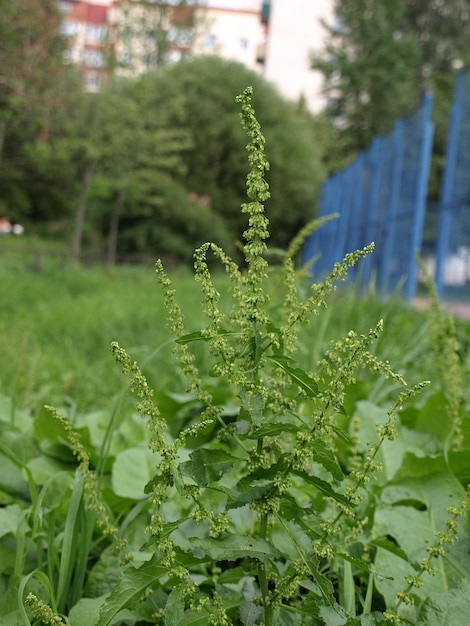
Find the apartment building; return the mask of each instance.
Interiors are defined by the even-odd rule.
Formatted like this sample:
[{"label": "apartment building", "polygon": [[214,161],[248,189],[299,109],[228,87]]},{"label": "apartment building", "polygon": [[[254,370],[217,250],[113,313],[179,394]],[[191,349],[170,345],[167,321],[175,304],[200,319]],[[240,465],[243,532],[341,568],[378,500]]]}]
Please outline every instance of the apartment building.
[{"label": "apartment building", "polygon": [[68,38],[68,48],[65,60],[80,66],[84,79],[85,89],[90,92],[97,92],[105,82],[109,72],[106,53],[108,33],[108,11],[111,0],[95,0],[91,2],[83,0],[60,0],[59,6],[63,14],[62,33]]},{"label": "apartment building", "polygon": [[106,80],[110,71],[126,75],[135,75],[158,66],[163,62],[175,62],[189,54],[216,54],[228,59],[235,60],[260,73],[277,87],[281,94],[295,102],[302,98],[309,110],[316,112],[322,109],[325,102],[321,92],[322,76],[309,68],[311,52],[322,48],[325,33],[320,20],[333,21],[333,0],[202,0],[197,6],[178,8],[175,0],[169,0],[163,7],[148,0],[61,0],[60,5],[64,13],[63,33],[69,38],[68,60],[78,64],[82,70],[87,91],[97,91]]},{"label": "apartment building", "polygon": [[195,39],[192,49],[193,54],[215,54],[227,59],[238,61],[251,69],[261,71],[264,60],[264,47],[266,39],[266,25],[262,20],[262,2],[258,0],[208,0],[205,5],[199,8],[197,16],[197,30]]}]

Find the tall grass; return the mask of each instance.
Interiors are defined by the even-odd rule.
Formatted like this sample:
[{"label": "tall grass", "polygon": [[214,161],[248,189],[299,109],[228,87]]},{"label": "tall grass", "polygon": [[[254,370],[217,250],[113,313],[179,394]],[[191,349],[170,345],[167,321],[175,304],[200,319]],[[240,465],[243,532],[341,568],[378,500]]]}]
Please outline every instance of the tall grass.
[{"label": "tall grass", "polygon": [[[18,408],[38,409],[45,402],[79,411],[103,408],[120,389],[122,380],[116,368],[110,367],[109,345],[118,337],[141,364],[150,382],[167,380],[169,386],[176,375],[165,356],[170,335],[164,324],[163,300],[153,268],[140,267],[46,268],[34,273],[28,265],[4,262],[0,267],[0,281],[3,295],[0,306],[0,344],[3,350],[0,365],[0,393],[13,398]],[[399,300],[385,304],[372,295],[359,301],[352,291],[344,290],[332,296],[337,305],[321,310],[315,324],[315,342],[311,341],[308,328],[303,331],[300,354],[304,367],[316,361],[331,339],[350,328],[365,332],[373,321],[381,317],[386,320],[385,329],[376,349],[381,357],[415,365],[421,353],[426,350],[426,316],[407,307]],[[195,330],[201,324],[200,292],[190,272],[180,269],[171,274],[188,327]],[[228,288],[228,279],[221,273],[214,278],[220,291]],[[157,353],[164,358],[155,359]]]}]

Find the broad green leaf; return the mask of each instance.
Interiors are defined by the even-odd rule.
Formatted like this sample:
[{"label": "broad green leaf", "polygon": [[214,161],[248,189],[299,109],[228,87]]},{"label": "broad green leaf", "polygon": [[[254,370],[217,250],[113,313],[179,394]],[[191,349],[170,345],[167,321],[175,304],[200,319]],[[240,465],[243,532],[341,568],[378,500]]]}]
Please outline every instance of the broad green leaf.
[{"label": "broad green leaf", "polygon": [[325,599],[329,605],[334,603],[334,592],[332,583],[325,575],[321,573],[320,569],[319,558],[312,554],[311,553],[305,561],[312,577],[319,589],[324,599]]},{"label": "broad green leaf", "polygon": [[8,506],[0,508],[0,538],[10,533],[15,535],[20,524],[24,518],[24,510],[19,507],[16,503]]},{"label": "broad green leaf", "polygon": [[446,593],[436,594],[426,600],[421,610],[420,619],[419,623],[428,626],[462,626],[468,622],[468,618],[470,614],[470,583],[468,579],[462,581],[458,588],[448,590]]},{"label": "broad green leaf", "polygon": [[289,376],[293,382],[303,389],[310,398],[316,397],[319,393],[319,389],[316,381],[312,378],[303,370],[299,368],[292,367],[283,359],[279,357],[274,357],[270,356],[269,359]]},{"label": "broad green leaf", "polygon": [[165,606],[165,626],[177,626],[180,624],[184,614],[185,606],[185,591],[180,585],[172,589]]},{"label": "broad green leaf", "polygon": [[114,617],[123,609],[130,607],[137,602],[147,588],[157,586],[159,578],[167,573],[168,569],[160,564],[160,560],[157,554],[152,559],[146,562],[138,568],[130,567],[126,569],[119,583],[107,598],[101,610],[99,619],[95,626],[107,626],[112,624]]},{"label": "broad green leaf", "polygon": [[239,606],[239,610],[240,618],[241,618],[243,626],[253,626],[258,623],[258,621],[262,615],[263,611],[262,607],[252,602]]},{"label": "broad green leaf", "polygon": [[323,622],[322,622],[324,626],[342,626],[346,625],[348,621],[348,617],[345,610],[340,606],[336,604],[335,606],[325,606],[321,607],[319,612]]},{"label": "broad green leaf", "polygon": [[418,430],[428,432],[437,437],[440,441],[444,443],[448,436],[449,431],[451,427],[446,397],[442,391],[438,391],[428,397],[426,401],[419,411],[414,426]]},{"label": "broad green leaf", "polygon": [[[200,611],[186,611],[184,615],[177,625],[179,626],[208,626],[211,622],[210,616],[211,612],[206,608],[204,608]],[[246,603],[241,595],[240,597],[236,598],[231,597],[229,598],[221,598],[220,601],[221,606],[227,611],[234,610]]]},{"label": "broad green leaf", "polygon": [[371,541],[371,545],[384,549],[401,558],[405,561],[408,561],[408,558],[406,554],[397,544],[383,536],[375,539]]},{"label": "broad green leaf", "polygon": [[234,561],[240,558],[247,557],[254,558],[263,561],[269,558],[278,558],[282,557],[282,553],[266,540],[252,537],[235,535],[218,539],[207,539],[191,538],[190,542],[193,546],[193,551],[196,556],[200,554],[209,556],[213,560],[217,561],[222,560]]},{"label": "broad green leaf", "polygon": [[330,484],[323,480],[315,476],[302,471],[294,470],[293,471],[294,474],[300,477],[306,482],[314,486],[321,492],[325,495],[332,498],[341,503],[353,506],[347,498],[342,494],[334,490]]},{"label": "broad green leaf", "polygon": [[[398,435],[394,441],[384,440],[375,460],[381,464],[382,470],[374,475],[380,483],[391,481],[398,473],[402,465],[405,454],[410,453],[418,457],[432,456],[439,452],[439,448],[435,439],[427,433],[411,430],[397,423],[395,427]],[[386,410],[368,401],[362,401],[357,404],[355,418],[359,419],[360,426],[357,434],[364,446],[371,442],[377,442],[379,438],[376,428],[383,425],[390,419]]]},{"label": "broad green leaf", "polygon": [[[386,583],[377,580],[377,588],[388,599],[403,587],[403,575],[414,572],[411,564],[419,563],[427,554],[426,548],[435,542],[435,533],[446,529],[445,523],[449,516],[446,509],[453,504],[458,504],[464,489],[455,478],[448,474],[435,474],[415,479],[408,479],[386,487],[382,492],[382,505],[376,509],[374,520],[374,531],[379,536],[392,537],[407,556],[408,563],[388,549],[378,548],[375,562],[376,570],[386,573],[395,579]],[[423,597],[430,594],[443,592],[448,588],[453,572],[447,568],[445,559],[439,559],[435,561],[436,575],[431,577],[427,575],[425,588],[416,590],[417,594]]]},{"label": "broad green leaf", "polygon": [[322,440],[317,440],[311,444],[314,454],[313,460],[323,466],[327,471],[331,473],[334,478],[339,481],[343,480],[344,476],[342,471],[333,453]]},{"label": "broad green leaf", "polygon": [[339,438],[347,444],[349,445],[353,445],[354,443],[353,439],[351,437],[347,432],[340,428],[334,425],[331,425],[331,428]]},{"label": "broad green leaf", "polygon": [[246,485],[246,490],[240,490],[240,484],[238,484],[236,488],[228,488],[221,485],[216,487],[217,490],[227,495],[228,496],[227,509],[235,509],[262,499],[266,497],[274,488],[274,483],[270,483],[256,486]]},{"label": "broad green leaf", "polygon": [[265,403],[263,397],[260,393],[250,393],[243,391],[240,394],[241,407],[243,411],[240,412],[240,418],[249,418],[250,422],[258,426],[262,420]]},{"label": "broad green leaf", "polygon": [[122,451],[117,454],[113,463],[111,475],[111,483],[113,491],[120,497],[138,500],[145,497],[144,489],[146,484],[150,481],[155,472],[155,458],[147,447],[142,446]]},{"label": "broad green leaf", "polygon": [[230,471],[233,467],[234,463],[236,463],[240,460],[221,449],[209,449],[201,448],[190,453],[190,460],[181,465],[181,471],[187,476],[193,478],[198,485],[205,486],[214,482],[220,479],[224,473]]},{"label": "broad green leaf", "polygon": [[28,413],[17,408],[14,401],[10,398],[0,393],[0,422],[6,424],[13,430],[25,433],[30,433],[34,422],[33,417]]},{"label": "broad green leaf", "polygon": [[97,623],[99,619],[101,609],[106,601],[106,595],[94,598],[81,598],[71,609],[68,616],[70,623],[74,626],[89,626]]},{"label": "broad green leaf", "polygon": [[309,536],[314,540],[319,539],[323,536],[323,532],[321,529],[322,520],[320,516],[316,516],[313,512],[311,508],[307,509],[299,507],[298,503],[290,496],[284,495],[281,500],[280,514],[284,519],[293,521],[306,531]]}]

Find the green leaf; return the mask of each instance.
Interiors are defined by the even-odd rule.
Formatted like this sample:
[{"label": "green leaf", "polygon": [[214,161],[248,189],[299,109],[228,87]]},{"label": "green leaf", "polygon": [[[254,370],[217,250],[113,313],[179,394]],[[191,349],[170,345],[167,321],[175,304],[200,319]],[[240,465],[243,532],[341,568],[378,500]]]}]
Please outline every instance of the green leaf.
[{"label": "green leaf", "polygon": [[426,600],[423,606],[419,623],[428,626],[461,626],[467,623],[470,612],[470,582],[467,580],[463,580],[457,589],[450,589],[446,593],[436,594]]},{"label": "green leaf", "polygon": [[112,489],[118,496],[135,500],[141,499],[145,497],[145,486],[151,479],[155,470],[155,458],[150,452],[147,447],[135,447],[118,453],[115,458],[112,468],[111,481]]},{"label": "green leaf", "polygon": [[250,602],[239,607],[239,611],[243,626],[254,626],[258,621],[262,615],[263,611],[262,607],[253,603],[254,602]]},{"label": "green leaf", "polygon": [[210,337],[202,333],[202,331],[197,331],[184,335],[176,339],[176,343],[183,345],[195,341],[209,341]]},{"label": "green leaf", "polygon": [[106,601],[106,595],[94,598],[81,598],[71,609],[68,616],[70,623],[74,626],[89,626],[96,623],[99,619],[101,609],[104,605]]},{"label": "green leaf", "polygon": [[183,473],[187,476],[192,477],[199,486],[206,486],[220,479],[225,472],[228,472],[239,459],[227,453],[221,449],[208,449],[203,448],[193,451],[190,455],[190,460],[185,462],[180,466]]},{"label": "green leaf", "polygon": [[299,476],[306,482],[314,486],[321,492],[327,496],[332,498],[339,502],[350,506],[354,506],[344,495],[335,491],[330,484],[323,480],[313,475],[307,474],[306,472],[295,470],[293,470],[293,473]]},{"label": "green leaf", "polygon": [[308,397],[313,398],[317,396],[320,392],[316,381],[308,375],[305,371],[300,368],[291,367],[288,363],[286,359],[278,357],[269,356],[268,358],[276,365],[284,371],[291,379],[291,380],[305,391]]},{"label": "green leaf", "polygon": [[269,558],[281,558],[283,554],[267,541],[261,538],[257,538],[235,535],[218,539],[208,539],[190,538],[190,542],[193,546],[193,551],[197,556],[201,553],[208,556],[215,561],[223,560],[234,561],[240,558],[248,557],[264,561]]},{"label": "green leaf", "polygon": [[[194,341],[210,341],[213,337],[206,334],[201,331],[196,331],[191,333],[184,335],[176,339],[176,343],[183,345],[187,344]],[[232,335],[236,335],[240,333],[231,331],[226,331],[221,328],[217,334],[223,336]]]},{"label": "green leaf", "polygon": [[122,610],[131,606],[139,600],[145,590],[150,587],[155,587],[159,578],[167,573],[168,569],[160,564],[160,560],[158,555],[154,555],[151,560],[146,562],[138,568],[130,567],[126,569],[119,583],[106,600],[101,610],[99,619],[96,626],[108,626],[112,623],[115,616]]},{"label": "green leaf", "polygon": [[[210,619],[211,611],[204,607],[201,611],[186,611],[182,619],[178,622],[178,626],[206,626],[211,623]],[[245,604],[245,601],[241,595],[237,597],[223,598],[220,599],[220,605],[227,611],[233,610]]]},{"label": "green leaf", "polygon": [[331,428],[339,438],[347,444],[349,445],[353,445],[354,443],[353,439],[351,437],[347,432],[340,428],[334,425],[331,425]]},{"label": "green leaf", "polygon": [[333,453],[322,440],[317,440],[311,444],[314,452],[314,460],[323,466],[326,470],[330,472],[335,479],[339,481],[343,480],[344,475]]},{"label": "green leaf", "polygon": [[177,586],[172,589],[165,606],[165,626],[177,626],[180,624],[184,614],[185,606],[185,592],[184,588],[180,586]]},{"label": "green leaf", "polygon": [[406,561],[408,561],[408,558],[406,554],[397,544],[390,540],[385,537],[379,537],[371,541],[371,545],[375,546],[388,551]]},{"label": "green leaf", "polygon": [[[355,566],[355,568],[363,572],[370,574],[374,574],[379,576],[381,580],[393,580],[392,578],[381,573],[376,571],[376,570],[363,560],[353,557],[347,553],[341,552],[336,552],[335,555],[339,558],[350,563]],[[382,545],[385,545],[386,538]],[[393,546],[393,542],[388,542],[392,543]]]},{"label": "green leaf", "polygon": [[241,407],[243,411],[240,411],[240,417],[249,418],[249,421],[254,424],[259,425],[262,419],[265,403],[263,397],[260,393],[249,393],[243,390],[240,394]]},{"label": "green leaf", "polygon": [[309,569],[310,573],[318,587],[322,595],[326,601],[330,604],[334,604],[334,593],[333,586],[330,580],[324,575],[320,571],[319,559],[312,554],[309,558],[305,560],[306,564]]},{"label": "green leaf", "polygon": [[25,514],[18,504],[13,504],[9,506],[0,508],[0,537],[10,533],[11,533],[15,536],[19,526],[23,520]]},{"label": "green leaf", "polygon": [[236,488],[229,488],[222,486],[217,486],[216,489],[221,492],[226,494],[228,496],[227,509],[235,509],[262,499],[266,497],[274,488],[274,483],[271,482],[267,484],[254,486],[249,484],[238,484]]},{"label": "green leaf", "polygon": [[248,434],[246,438],[253,439],[259,439],[264,437],[275,436],[279,435],[285,432],[288,432],[296,434],[299,430],[299,427],[291,423],[279,422],[269,423],[255,429]]}]

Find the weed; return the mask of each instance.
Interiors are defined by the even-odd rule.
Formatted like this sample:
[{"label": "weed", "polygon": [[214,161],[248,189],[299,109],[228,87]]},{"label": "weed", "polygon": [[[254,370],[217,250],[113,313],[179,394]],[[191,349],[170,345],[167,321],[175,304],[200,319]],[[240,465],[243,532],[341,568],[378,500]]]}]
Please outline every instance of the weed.
[{"label": "weed", "polygon": [[[441,558],[444,545],[456,539],[458,522],[467,509],[467,498],[449,512],[444,531],[436,532],[425,559],[406,580],[406,585],[381,613],[374,601],[374,584],[390,577],[377,570],[374,555],[380,550],[393,554],[414,567],[404,550],[379,533],[374,517],[381,493],[381,456],[400,431],[399,412],[429,383],[423,382],[408,387],[402,375],[372,353],[384,324],[380,321],[364,334],[349,331],[344,338],[331,342],[329,349],[307,370],[298,363],[299,329],[316,315],[351,267],[374,249],[372,245],[347,255],[321,283],[313,284],[309,295],[303,298],[292,260],[299,242],[295,242],[278,267],[283,294],[272,294],[267,254],[268,224],[263,207],[270,194],[264,176],[268,167],[261,130],[251,105],[251,89],[239,96],[242,124],[249,137],[248,202],[241,207],[248,219],[243,250],[246,267],[240,268],[223,250],[209,242],[195,251],[195,277],[201,287],[206,324],[198,331],[188,332],[171,282],[160,262],[156,264],[169,324],[175,339],[174,357],[187,383],[179,397],[180,415],[165,409],[173,399],[154,393],[137,364],[115,341],[111,348],[138,399],[138,412],[147,422],[152,470],[139,504],[125,508],[122,520],[106,506],[106,489],[99,490],[99,473],[90,469],[90,459],[68,422],[55,412],[55,416],[79,459],[75,504],[84,514],[82,529],[101,520],[97,542],[107,541],[95,566],[108,573],[106,562],[114,565],[120,579],[106,587],[106,592],[73,602],[60,601],[62,607],[73,606],[70,617],[80,624],[80,611],[88,600],[88,623],[103,626],[119,623],[119,618],[168,626],[206,624],[214,626],[244,625],[365,624],[401,621],[400,609],[420,585],[423,573],[432,571],[431,560]],[[346,412],[348,393],[363,369],[390,380],[401,390],[373,426],[372,438],[360,439],[360,421]],[[214,255],[230,278],[229,306],[221,307],[221,295],[212,281],[207,256]],[[53,612],[34,594],[26,599],[36,618],[52,624],[61,610],[50,582]],[[124,549],[127,563],[113,561],[109,549]],[[199,344],[206,348],[207,358],[199,361],[192,349]],[[59,574],[60,591],[73,574]],[[132,457],[138,463],[146,453],[141,447]],[[91,554],[91,532],[87,536]]]}]

